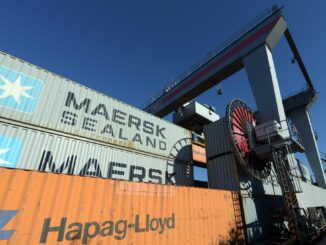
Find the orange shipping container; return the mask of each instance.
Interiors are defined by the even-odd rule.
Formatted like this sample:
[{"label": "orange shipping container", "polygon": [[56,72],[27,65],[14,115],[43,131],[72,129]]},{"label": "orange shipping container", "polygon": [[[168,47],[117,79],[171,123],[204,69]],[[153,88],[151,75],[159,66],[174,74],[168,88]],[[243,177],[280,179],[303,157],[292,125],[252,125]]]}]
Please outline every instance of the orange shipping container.
[{"label": "orange shipping container", "polygon": [[203,146],[195,145],[197,144],[192,144],[192,152],[193,160],[198,162],[206,164],[206,150]]},{"label": "orange shipping container", "polygon": [[235,220],[235,216],[239,214],[234,207],[234,193],[229,191],[204,189],[122,181],[116,180],[58,174],[12,169],[0,168],[0,244],[113,244],[117,243],[121,244],[207,244],[228,243],[238,239]]}]

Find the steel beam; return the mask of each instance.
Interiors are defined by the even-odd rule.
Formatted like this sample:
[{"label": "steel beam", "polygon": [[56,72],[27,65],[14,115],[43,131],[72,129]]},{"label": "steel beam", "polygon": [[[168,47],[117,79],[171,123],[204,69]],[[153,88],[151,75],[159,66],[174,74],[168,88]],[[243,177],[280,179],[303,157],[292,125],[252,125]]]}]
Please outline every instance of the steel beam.
[{"label": "steel beam", "polygon": [[302,108],[297,109],[290,112],[289,115],[293,122],[301,138],[303,145],[305,148],[305,153],[316,179],[318,185],[323,188],[326,188],[326,182],[322,164],[321,159],[315,137],[308,112],[306,108],[302,106]]},{"label": "steel beam", "polygon": [[274,120],[278,121],[282,127],[282,136],[285,138],[289,136],[289,135],[283,103],[277,78],[275,68],[271,51],[269,49],[265,44],[247,56],[243,60],[244,65],[246,70],[251,87],[256,103],[259,114],[259,117],[262,123]]}]

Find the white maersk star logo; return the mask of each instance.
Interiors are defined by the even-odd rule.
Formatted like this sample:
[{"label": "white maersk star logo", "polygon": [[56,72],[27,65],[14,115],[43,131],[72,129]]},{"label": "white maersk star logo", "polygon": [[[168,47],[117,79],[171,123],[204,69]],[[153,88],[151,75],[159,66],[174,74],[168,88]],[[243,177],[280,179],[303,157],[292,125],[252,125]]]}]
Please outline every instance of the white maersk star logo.
[{"label": "white maersk star logo", "polygon": [[10,163],[2,158],[1,159],[1,155],[5,154],[10,151],[10,148],[3,148],[5,149],[0,149],[0,165],[4,166],[7,165],[11,165],[11,163]]},{"label": "white maersk star logo", "polygon": [[27,113],[33,113],[35,110],[43,87],[43,83],[41,81],[17,71],[8,68],[0,65],[0,106],[16,110]]},{"label": "white maersk star logo", "polygon": [[4,77],[0,75],[0,79],[4,82],[4,85],[0,85],[0,90],[4,90],[4,92],[0,95],[0,99],[6,98],[10,96],[12,96],[18,105],[20,105],[20,100],[21,96],[32,99],[34,98],[25,91],[27,91],[32,89],[34,87],[30,86],[25,86],[21,85],[21,76],[18,76],[14,82],[10,82],[9,80]]},{"label": "white maersk star logo", "polygon": [[6,136],[4,135],[0,135],[0,166],[7,167],[12,167],[10,168],[16,167],[17,164],[23,147],[23,142],[19,138]]}]

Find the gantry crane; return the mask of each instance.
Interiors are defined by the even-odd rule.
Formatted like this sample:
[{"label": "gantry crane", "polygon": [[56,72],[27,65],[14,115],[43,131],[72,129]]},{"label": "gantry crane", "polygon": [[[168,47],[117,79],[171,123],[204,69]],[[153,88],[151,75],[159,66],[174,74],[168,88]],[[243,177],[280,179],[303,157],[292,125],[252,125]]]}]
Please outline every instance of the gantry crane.
[{"label": "gantry crane", "polygon": [[[326,188],[326,182],[319,152],[309,116],[308,110],[317,98],[315,89],[288,28],[280,8],[274,7],[264,12],[216,50],[214,50],[198,64],[189,70],[161,92],[145,106],[144,110],[157,116],[162,117],[166,115],[240,70],[245,68],[258,110],[259,121],[246,104],[238,100],[231,102],[227,110],[226,117],[229,123],[229,131],[234,143],[239,162],[244,166],[248,173],[257,178],[261,178],[268,175],[271,163],[272,162],[284,196],[288,217],[290,236],[292,240],[303,240],[302,220],[295,194],[298,190],[290,174],[290,165],[294,158],[292,150],[297,143],[291,137],[287,118],[291,119],[301,137],[302,143],[307,158],[316,177],[317,184],[322,188]],[[282,36],[286,38],[294,58],[300,69],[307,85],[305,90],[283,100],[281,96],[272,54],[274,48]]]}]

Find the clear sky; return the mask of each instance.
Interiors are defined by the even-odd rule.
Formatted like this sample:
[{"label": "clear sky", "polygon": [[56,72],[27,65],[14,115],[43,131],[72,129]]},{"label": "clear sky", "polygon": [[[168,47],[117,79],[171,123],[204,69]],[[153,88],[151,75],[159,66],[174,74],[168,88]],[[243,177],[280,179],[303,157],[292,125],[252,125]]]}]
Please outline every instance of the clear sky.
[{"label": "clear sky", "polygon": [[[326,87],[324,79],[326,75],[326,37],[325,20],[326,1],[319,0],[313,1],[236,1],[208,0],[204,1],[182,0],[177,1],[167,0],[99,1],[66,0],[46,1],[42,0],[18,1],[2,1],[0,18],[2,31],[0,49],[8,53],[134,106],[140,107],[155,93],[162,89],[169,79],[175,78],[217,46],[265,9],[275,4],[284,5],[283,13],[308,71],[317,90],[319,98],[310,111],[313,125],[319,136],[318,143],[321,151],[326,151],[325,126]],[[216,107],[219,114],[223,115],[227,104],[233,98],[241,98],[255,108],[254,102],[247,77],[243,70],[221,83],[224,93],[221,97],[216,95],[216,87],[199,96],[199,101]],[[283,97],[304,87],[304,80],[296,65],[291,64],[291,54],[285,40],[282,40],[274,50],[274,59]]]}]

